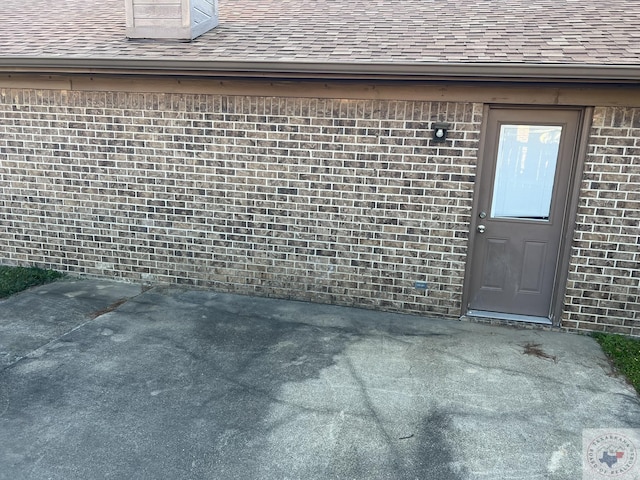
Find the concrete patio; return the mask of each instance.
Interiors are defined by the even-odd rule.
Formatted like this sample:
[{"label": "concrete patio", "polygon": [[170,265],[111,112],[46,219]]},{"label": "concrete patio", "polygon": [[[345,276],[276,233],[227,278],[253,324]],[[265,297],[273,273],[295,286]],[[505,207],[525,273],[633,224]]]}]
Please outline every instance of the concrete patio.
[{"label": "concrete patio", "polygon": [[614,374],[596,342],[589,337],[548,331],[498,327],[272,299],[245,297],[200,290],[158,287],[144,291],[138,285],[90,279],[72,279],[41,286],[0,301],[0,479],[327,479],[577,479],[582,477],[582,431],[586,428],[640,428],[640,403],[633,389]]}]

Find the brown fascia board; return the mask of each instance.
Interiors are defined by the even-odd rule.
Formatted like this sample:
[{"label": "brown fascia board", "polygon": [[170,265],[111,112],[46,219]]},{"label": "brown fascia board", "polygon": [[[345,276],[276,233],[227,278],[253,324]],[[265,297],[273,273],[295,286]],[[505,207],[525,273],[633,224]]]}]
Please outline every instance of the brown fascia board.
[{"label": "brown fascia board", "polygon": [[612,84],[640,83],[640,65],[539,64],[509,63],[336,63],[305,62],[221,61],[170,59],[122,58],[15,57],[0,57],[0,72],[6,73],[67,74],[99,74],[210,77],[228,77],[290,79],[295,78],[299,79],[382,80],[437,80],[535,82],[546,83],[569,82]]}]

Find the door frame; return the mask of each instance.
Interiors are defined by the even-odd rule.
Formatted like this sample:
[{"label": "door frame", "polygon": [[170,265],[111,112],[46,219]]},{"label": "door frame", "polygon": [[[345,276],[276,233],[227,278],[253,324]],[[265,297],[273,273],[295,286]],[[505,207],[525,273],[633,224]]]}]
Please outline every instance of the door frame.
[{"label": "door frame", "polygon": [[[479,187],[485,165],[493,160],[485,158],[486,152],[489,111],[496,110],[570,110],[579,112],[578,128],[570,172],[570,176],[560,239],[559,255],[557,260],[549,314],[549,319],[553,326],[559,326],[561,321],[568,278],[571,247],[575,230],[580,190],[588,148],[588,143],[594,108],[557,105],[530,105],[524,104],[518,105],[484,104],[483,117],[477,160],[473,200],[469,226],[464,282],[462,298],[461,316],[465,316],[469,310],[472,266],[476,233],[476,228],[480,220],[477,213],[479,208],[480,196]],[[509,320],[507,315],[500,315],[499,318]]]}]

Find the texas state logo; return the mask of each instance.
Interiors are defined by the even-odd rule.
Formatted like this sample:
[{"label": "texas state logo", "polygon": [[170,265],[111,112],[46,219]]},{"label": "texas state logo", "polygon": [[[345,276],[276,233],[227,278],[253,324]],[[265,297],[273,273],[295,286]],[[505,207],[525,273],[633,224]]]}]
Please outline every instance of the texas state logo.
[{"label": "texas state logo", "polygon": [[583,461],[584,479],[613,478],[623,480],[640,478],[635,475],[638,471],[636,467],[638,452],[636,444],[637,431],[613,430],[585,430],[583,437],[583,444],[586,448]]}]

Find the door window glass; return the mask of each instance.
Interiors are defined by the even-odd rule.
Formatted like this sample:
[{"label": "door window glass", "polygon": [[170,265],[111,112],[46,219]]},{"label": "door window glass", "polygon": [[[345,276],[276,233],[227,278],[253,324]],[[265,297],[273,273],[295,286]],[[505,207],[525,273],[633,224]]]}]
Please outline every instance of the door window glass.
[{"label": "door window glass", "polygon": [[521,218],[537,220],[548,220],[549,216],[562,127],[558,126],[524,125],[501,125],[491,208],[491,216],[495,218]]}]

